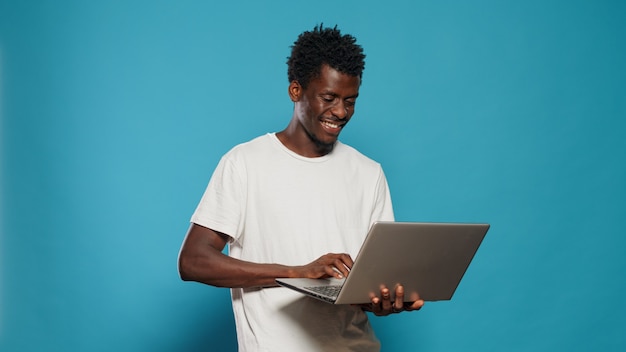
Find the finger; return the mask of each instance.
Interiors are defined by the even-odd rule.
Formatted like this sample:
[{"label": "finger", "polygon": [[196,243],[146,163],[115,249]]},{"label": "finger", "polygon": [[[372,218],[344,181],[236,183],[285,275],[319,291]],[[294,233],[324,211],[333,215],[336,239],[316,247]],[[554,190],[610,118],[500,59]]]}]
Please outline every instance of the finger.
[{"label": "finger", "polygon": [[324,266],[324,270],[327,275],[338,279],[342,279],[344,277],[342,273],[333,265],[326,265],[328,266]]},{"label": "finger", "polygon": [[349,270],[351,269],[354,263],[354,262],[350,255],[345,253],[343,254],[342,255],[341,260],[342,260],[344,264],[348,269]]},{"label": "finger", "polygon": [[392,307],[391,299],[390,296],[390,292],[388,288],[385,287],[381,289],[381,298],[382,296],[381,309],[384,311],[391,311]]},{"label": "finger", "polygon": [[334,261],[333,264],[335,267],[336,271],[337,271],[342,274],[341,275],[345,277],[346,276],[349,274],[349,269],[342,260],[338,259]]},{"label": "finger", "polygon": [[424,305],[425,303],[424,301],[420,299],[415,301],[410,304],[404,306],[404,309],[408,311],[417,310],[421,309]]},{"label": "finger", "polygon": [[342,253],[329,253],[319,258],[317,262],[320,264],[333,268],[334,272],[329,271],[325,266],[324,271],[327,275],[334,277],[339,278],[347,276],[353,264],[352,258],[348,254]]},{"label": "finger", "polygon": [[397,285],[396,289],[395,290],[395,299],[392,307],[394,312],[399,312],[403,310],[404,302],[404,289],[402,285]]},{"label": "finger", "polygon": [[373,297],[371,300],[371,310],[374,314],[379,315],[380,315],[382,310],[381,307],[381,302],[380,298],[376,297]]}]

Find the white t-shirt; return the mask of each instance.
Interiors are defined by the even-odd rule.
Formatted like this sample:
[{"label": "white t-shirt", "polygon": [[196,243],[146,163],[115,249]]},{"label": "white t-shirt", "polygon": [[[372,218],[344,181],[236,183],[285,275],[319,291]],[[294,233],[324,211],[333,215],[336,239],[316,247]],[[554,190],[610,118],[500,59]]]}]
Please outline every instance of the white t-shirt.
[{"label": "white t-shirt", "polygon": [[[230,235],[229,255],[246,261],[290,265],[304,265],[327,253],[348,253],[355,258],[371,224],[378,220],[393,220],[393,210],[386,179],[380,165],[347,145],[337,142],[331,154],[316,158],[306,158],[288,150],[272,132],[235,147],[222,158],[192,218],[191,222]],[[378,351],[380,347],[364,312],[359,308],[347,305],[330,305],[281,287],[265,288],[231,289],[233,307],[240,351]]]}]

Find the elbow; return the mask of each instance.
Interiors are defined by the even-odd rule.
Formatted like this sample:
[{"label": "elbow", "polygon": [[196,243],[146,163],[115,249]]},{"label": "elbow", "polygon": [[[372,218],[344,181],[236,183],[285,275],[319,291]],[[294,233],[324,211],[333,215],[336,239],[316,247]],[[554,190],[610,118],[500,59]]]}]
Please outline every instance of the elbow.
[{"label": "elbow", "polygon": [[211,266],[207,260],[192,253],[188,253],[183,250],[180,254],[178,260],[178,272],[179,276],[182,281],[190,281],[203,283],[213,285],[212,280],[212,272],[208,270]]},{"label": "elbow", "polygon": [[192,281],[218,287],[222,287],[219,280],[223,279],[218,270],[219,265],[215,263],[215,259],[212,255],[204,253],[198,253],[198,251],[182,249],[178,258],[178,272],[179,276],[182,281]]},{"label": "elbow", "polygon": [[194,281],[194,278],[192,266],[189,259],[183,254],[185,253],[181,253],[179,256],[178,261],[178,270],[179,276],[182,281]]}]

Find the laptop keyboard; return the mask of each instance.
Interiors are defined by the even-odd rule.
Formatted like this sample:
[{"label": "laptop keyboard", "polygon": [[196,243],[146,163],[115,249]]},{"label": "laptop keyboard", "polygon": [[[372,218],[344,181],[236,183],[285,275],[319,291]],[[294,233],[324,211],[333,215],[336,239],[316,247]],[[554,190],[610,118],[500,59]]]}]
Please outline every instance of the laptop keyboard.
[{"label": "laptop keyboard", "polygon": [[320,286],[304,287],[307,289],[320,294],[331,297],[337,297],[342,286],[340,285],[326,285],[324,286]]}]

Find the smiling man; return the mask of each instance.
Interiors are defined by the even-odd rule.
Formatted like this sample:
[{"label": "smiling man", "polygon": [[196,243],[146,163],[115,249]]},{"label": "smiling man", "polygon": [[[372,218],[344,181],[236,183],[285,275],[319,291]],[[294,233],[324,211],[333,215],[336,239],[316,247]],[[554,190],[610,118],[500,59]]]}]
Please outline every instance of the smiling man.
[{"label": "smiling man", "polygon": [[308,82],[308,87],[305,89],[299,80],[293,79],[289,86],[289,95],[295,106],[293,118],[285,130],[277,134],[278,139],[288,148],[302,156],[311,157],[320,157],[331,152],[341,131],[353,115],[360,84],[360,77],[343,73],[325,63],[321,63],[319,70],[319,76]]},{"label": "smiling man", "polygon": [[[403,287],[395,287],[395,299],[391,301],[389,289],[382,288],[379,296],[364,306],[330,305],[275,285],[275,279],[281,277],[346,277],[370,226],[376,221],[393,220],[393,211],[386,179],[379,164],[338,140],[340,133],[353,116],[361,82],[365,55],[353,36],[341,34],[338,29],[319,26],[300,35],[294,44],[288,62],[289,96],[294,105],[292,119],[283,131],[270,133],[234,147],[221,159],[191,220],[191,225],[180,251],[179,270],[182,279],[230,288],[240,351],[379,351],[380,344],[370,326],[364,310],[383,315],[422,308],[423,301],[419,300],[410,304],[403,303]],[[227,244],[229,255],[221,253]]]}]

